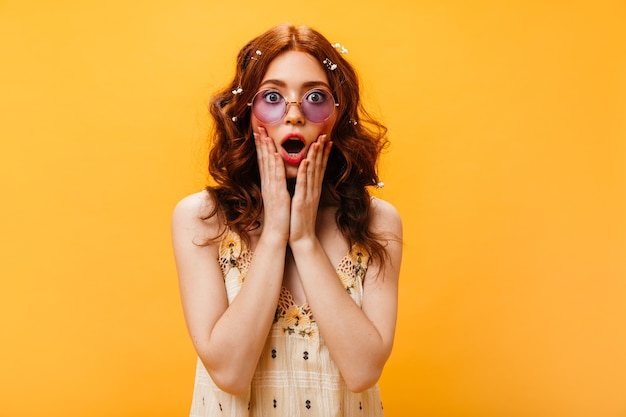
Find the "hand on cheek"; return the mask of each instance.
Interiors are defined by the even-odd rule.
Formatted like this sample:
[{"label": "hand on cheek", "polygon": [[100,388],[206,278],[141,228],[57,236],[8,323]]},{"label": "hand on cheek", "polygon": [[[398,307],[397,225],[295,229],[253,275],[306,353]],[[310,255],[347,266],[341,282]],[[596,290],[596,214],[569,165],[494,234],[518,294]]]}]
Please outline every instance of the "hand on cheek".
[{"label": "hand on cheek", "polygon": [[259,127],[258,132],[254,132],[254,137],[257,154],[257,158],[261,182],[261,191],[263,200],[264,214],[263,222],[268,230],[278,232],[286,241],[289,233],[290,211],[290,196],[286,185],[285,168],[283,160],[277,152],[273,140],[268,136],[265,128]]},{"label": "hand on cheek", "polygon": [[290,242],[294,242],[304,238],[315,238],[315,226],[326,166],[332,145],[328,140],[326,135],[321,135],[316,142],[311,145],[306,158],[301,164],[298,170],[295,192],[291,206],[291,215]]}]

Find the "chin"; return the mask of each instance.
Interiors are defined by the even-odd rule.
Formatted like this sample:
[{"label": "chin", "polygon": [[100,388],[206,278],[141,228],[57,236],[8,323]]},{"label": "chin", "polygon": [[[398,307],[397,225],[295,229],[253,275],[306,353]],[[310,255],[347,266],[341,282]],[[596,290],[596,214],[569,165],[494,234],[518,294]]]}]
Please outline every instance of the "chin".
[{"label": "chin", "polygon": [[285,174],[287,179],[290,179],[295,180],[297,176],[298,170],[298,166],[288,165],[286,165],[286,167]]}]

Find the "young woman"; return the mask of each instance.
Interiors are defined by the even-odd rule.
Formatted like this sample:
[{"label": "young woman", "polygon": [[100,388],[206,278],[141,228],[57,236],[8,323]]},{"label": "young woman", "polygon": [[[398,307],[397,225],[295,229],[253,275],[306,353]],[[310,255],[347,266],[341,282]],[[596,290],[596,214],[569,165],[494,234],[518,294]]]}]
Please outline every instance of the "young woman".
[{"label": "young woman", "polygon": [[387,143],[385,128],[369,116],[360,103],[358,79],[352,67],[341,55],[347,51],[309,27],[276,26],[249,42],[239,53],[233,82],[213,98],[210,108],[215,124],[208,169],[216,185],[182,199],[173,213],[173,242],[185,317],[198,359],[191,416],[383,416],[377,382],[392,349],[396,319],[402,232],[401,219],[392,205],[369,195],[368,188],[379,184],[375,166],[380,152]]}]

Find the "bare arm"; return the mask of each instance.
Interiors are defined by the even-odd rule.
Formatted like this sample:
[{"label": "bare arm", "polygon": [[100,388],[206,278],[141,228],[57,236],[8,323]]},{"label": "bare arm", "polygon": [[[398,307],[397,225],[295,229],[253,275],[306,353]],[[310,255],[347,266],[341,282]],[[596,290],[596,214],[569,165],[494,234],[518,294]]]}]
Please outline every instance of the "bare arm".
[{"label": "bare arm", "polygon": [[280,253],[285,251],[284,243],[269,236],[262,236],[258,243],[246,278],[232,304],[228,305],[222,273],[218,261],[218,242],[205,246],[197,245],[218,232],[217,218],[204,221],[199,218],[203,194],[187,197],[178,204],[173,215],[173,242],[183,307],[188,329],[197,353],[214,381],[222,390],[237,395],[243,394],[247,391],[272,322],[281,285],[284,263]]},{"label": "bare arm", "polygon": [[178,272],[182,302],[188,329],[198,355],[214,381],[223,391],[239,395],[247,392],[274,317],[284,273],[284,263],[289,230],[289,217],[290,197],[286,188],[284,166],[270,139],[264,135],[256,138],[264,205],[263,230],[254,250],[254,254],[246,276],[238,294],[229,306],[227,299],[222,273],[218,261],[218,243],[198,245],[219,234],[223,227],[216,215],[204,221],[200,216],[211,211],[215,202],[211,201],[207,193],[199,193],[183,199],[177,206],[173,215],[172,230],[174,251]]},{"label": "bare arm", "polygon": [[332,357],[351,391],[360,392],[374,385],[378,380],[392,349],[397,313],[398,281],[401,256],[402,225],[398,213],[391,205],[380,200],[373,200],[373,231],[392,237],[386,243],[389,258],[381,271],[378,264],[371,264],[364,280],[363,302],[362,309],[358,307],[341,284],[334,267],[328,258],[317,238],[301,240],[290,244],[306,296],[320,330],[327,344]]},{"label": "bare arm", "polygon": [[317,237],[315,229],[323,177],[331,144],[325,137],[311,147],[306,161],[301,164],[298,173],[296,190],[292,203],[289,243],[307,300],[333,359],[337,365],[349,389],[355,392],[363,391],[376,383],[391,352],[394,337],[397,311],[398,281],[402,250],[402,226],[400,218],[394,207],[384,201],[376,199],[371,200],[371,227],[373,232],[385,238],[382,244],[386,246],[388,258],[383,267],[377,264],[371,264],[365,277],[362,309],[356,305],[338,279],[334,266],[330,261]]}]

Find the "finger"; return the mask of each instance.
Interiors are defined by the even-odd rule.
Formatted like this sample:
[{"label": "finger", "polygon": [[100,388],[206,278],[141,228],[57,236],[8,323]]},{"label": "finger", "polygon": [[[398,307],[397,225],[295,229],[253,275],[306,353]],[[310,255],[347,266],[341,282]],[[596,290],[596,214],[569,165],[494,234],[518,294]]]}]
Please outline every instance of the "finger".
[{"label": "finger", "polygon": [[259,132],[255,135],[257,150],[259,169],[262,189],[269,190],[274,180],[276,167],[275,155],[270,148],[271,139],[266,134],[265,130],[259,129]]},{"label": "finger", "polygon": [[267,139],[267,135],[264,129],[260,128],[258,128],[258,133],[256,133],[257,137],[258,137],[261,151],[261,154],[264,160],[267,160],[268,152],[266,143]]},{"label": "finger", "polygon": [[267,131],[263,128],[259,126],[257,135],[259,143],[257,148],[260,155],[260,163],[264,174],[271,176],[274,168],[275,170],[275,163],[274,152],[272,148],[273,143],[271,139],[267,134]]},{"label": "finger", "polygon": [[253,132],[254,141],[257,155],[257,160],[260,174],[262,180],[265,172],[266,161],[265,163],[266,159],[265,150],[262,141],[261,141],[259,133]]},{"label": "finger", "polygon": [[279,185],[279,189],[286,190],[286,171],[283,159],[277,152],[272,153],[273,159],[272,165],[273,169],[273,178]]},{"label": "finger", "polygon": [[323,135],[320,139],[320,146],[318,158],[318,173],[321,179],[324,175],[329,150],[328,145],[329,142],[327,135]]},{"label": "finger", "polygon": [[322,172],[325,172],[333,144],[333,142],[331,141],[327,141],[324,145],[322,160]]},{"label": "finger", "polygon": [[263,139],[259,133],[255,132],[253,134],[255,142],[255,146],[257,151],[257,158],[261,161],[266,159],[267,157],[267,153],[264,139]]},{"label": "finger", "polygon": [[321,135],[318,139],[315,144],[314,154],[312,156],[314,159],[314,163],[312,169],[310,170],[311,180],[309,183],[311,188],[311,192],[320,193],[325,171],[326,162],[328,155],[327,142],[327,135]]},{"label": "finger", "polygon": [[319,192],[320,184],[321,182],[319,178],[320,176],[322,157],[321,147],[321,143],[317,142],[312,145],[313,148],[312,161],[308,170],[308,191],[311,197],[314,197],[316,192]]},{"label": "finger", "polygon": [[307,188],[307,182],[309,162],[306,158],[301,163],[298,169],[296,177],[296,185],[294,195],[294,197],[303,198],[306,196]]},{"label": "finger", "polygon": [[258,129],[261,140],[267,145],[268,152],[271,154],[277,152],[277,149],[272,138],[271,139],[264,127],[259,127]]},{"label": "finger", "polygon": [[284,190],[286,187],[286,174],[284,161],[278,152],[273,139],[269,137],[265,128],[259,126],[259,137],[264,146],[264,151],[267,158],[266,164],[268,172],[268,179],[280,190]]},{"label": "finger", "polygon": [[267,164],[273,177],[277,172],[280,174],[279,170],[284,170],[284,167],[282,163],[282,159],[278,153],[274,142],[272,138],[268,136],[266,129],[262,127],[259,127],[260,137],[264,144],[264,149],[266,153],[267,157]]}]

